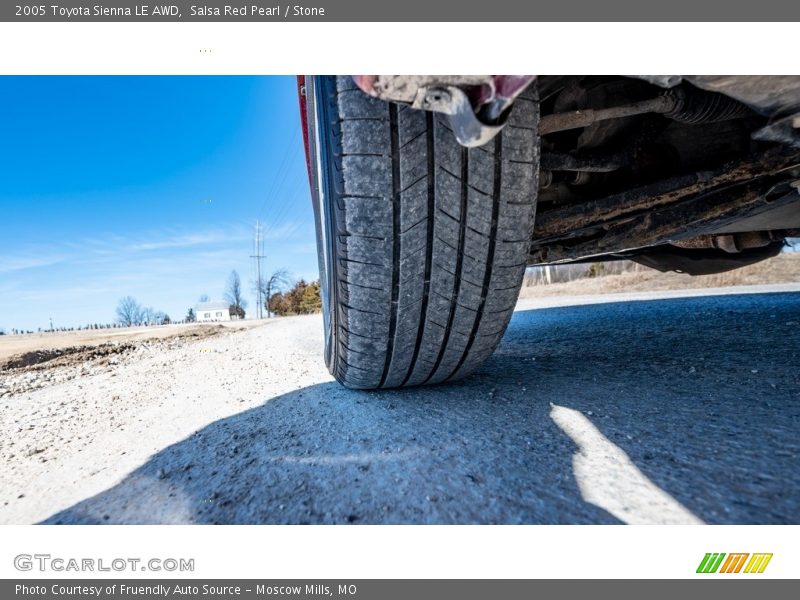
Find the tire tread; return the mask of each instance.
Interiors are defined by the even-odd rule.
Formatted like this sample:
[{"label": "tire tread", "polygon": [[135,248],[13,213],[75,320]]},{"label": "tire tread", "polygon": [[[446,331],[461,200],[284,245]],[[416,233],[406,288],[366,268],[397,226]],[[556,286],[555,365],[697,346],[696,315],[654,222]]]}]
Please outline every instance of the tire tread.
[{"label": "tire tread", "polygon": [[336,181],[334,245],[339,270],[336,291],[337,328],[336,359],[329,364],[335,379],[352,388],[386,388],[442,382],[461,378],[476,370],[497,346],[511,317],[524,273],[533,226],[538,175],[538,106],[533,89],[520,96],[504,131],[483,148],[463,149],[456,141],[444,116],[387,104],[361,93],[348,77],[339,77],[331,89],[328,106]]}]

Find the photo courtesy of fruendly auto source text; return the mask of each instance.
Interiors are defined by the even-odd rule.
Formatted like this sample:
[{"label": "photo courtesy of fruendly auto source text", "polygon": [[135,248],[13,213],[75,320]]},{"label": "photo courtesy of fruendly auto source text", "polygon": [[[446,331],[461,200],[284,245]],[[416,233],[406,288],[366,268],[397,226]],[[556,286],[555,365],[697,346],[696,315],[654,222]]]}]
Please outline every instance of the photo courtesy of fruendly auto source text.
[{"label": "photo courtesy of fruendly auto source text", "polygon": [[321,0],[306,4],[80,2],[0,5],[0,597],[22,600],[255,600],[271,597],[353,600],[521,598],[559,596],[786,598],[800,594],[800,56],[797,50],[799,6],[781,2],[635,4],[629,0],[559,3]]}]

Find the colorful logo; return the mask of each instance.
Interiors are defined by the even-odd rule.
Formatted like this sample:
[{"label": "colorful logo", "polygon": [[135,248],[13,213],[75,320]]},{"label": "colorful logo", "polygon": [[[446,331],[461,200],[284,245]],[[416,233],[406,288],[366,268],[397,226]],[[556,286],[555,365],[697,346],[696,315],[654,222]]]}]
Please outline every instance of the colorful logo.
[{"label": "colorful logo", "polygon": [[696,570],[697,573],[763,573],[770,561],[773,555],[772,553],[733,553],[729,554],[723,553],[706,553]]}]

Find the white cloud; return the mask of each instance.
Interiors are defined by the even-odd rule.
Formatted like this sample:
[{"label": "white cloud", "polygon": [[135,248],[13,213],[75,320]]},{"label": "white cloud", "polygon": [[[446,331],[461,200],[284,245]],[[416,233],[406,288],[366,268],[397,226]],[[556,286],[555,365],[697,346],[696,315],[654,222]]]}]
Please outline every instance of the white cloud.
[{"label": "white cloud", "polygon": [[0,273],[7,273],[53,265],[65,261],[65,255],[43,255],[41,256],[4,256],[0,257]]},{"label": "white cloud", "polygon": [[226,230],[218,230],[178,234],[169,234],[164,237],[131,243],[125,249],[132,252],[188,248],[197,246],[246,241],[252,237],[240,228],[233,228]]}]

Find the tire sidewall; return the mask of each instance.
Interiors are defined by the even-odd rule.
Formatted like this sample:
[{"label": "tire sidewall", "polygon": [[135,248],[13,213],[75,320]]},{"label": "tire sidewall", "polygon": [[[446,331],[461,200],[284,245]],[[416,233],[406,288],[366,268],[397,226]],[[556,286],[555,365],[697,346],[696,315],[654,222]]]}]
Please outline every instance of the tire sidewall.
[{"label": "tire sidewall", "polygon": [[335,78],[320,76],[308,77],[306,86],[311,164],[311,168],[314,184],[312,190],[312,202],[314,211],[319,267],[325,347],[324,352],[326,366],[333,374],[336,364],[336,342],[337,320],[335,241],[336,230],[333,209],[335,191],[331,183],[331,157],[332,142],[329,127],[330,117],[328,104],[331,84],[335,90]]}]

